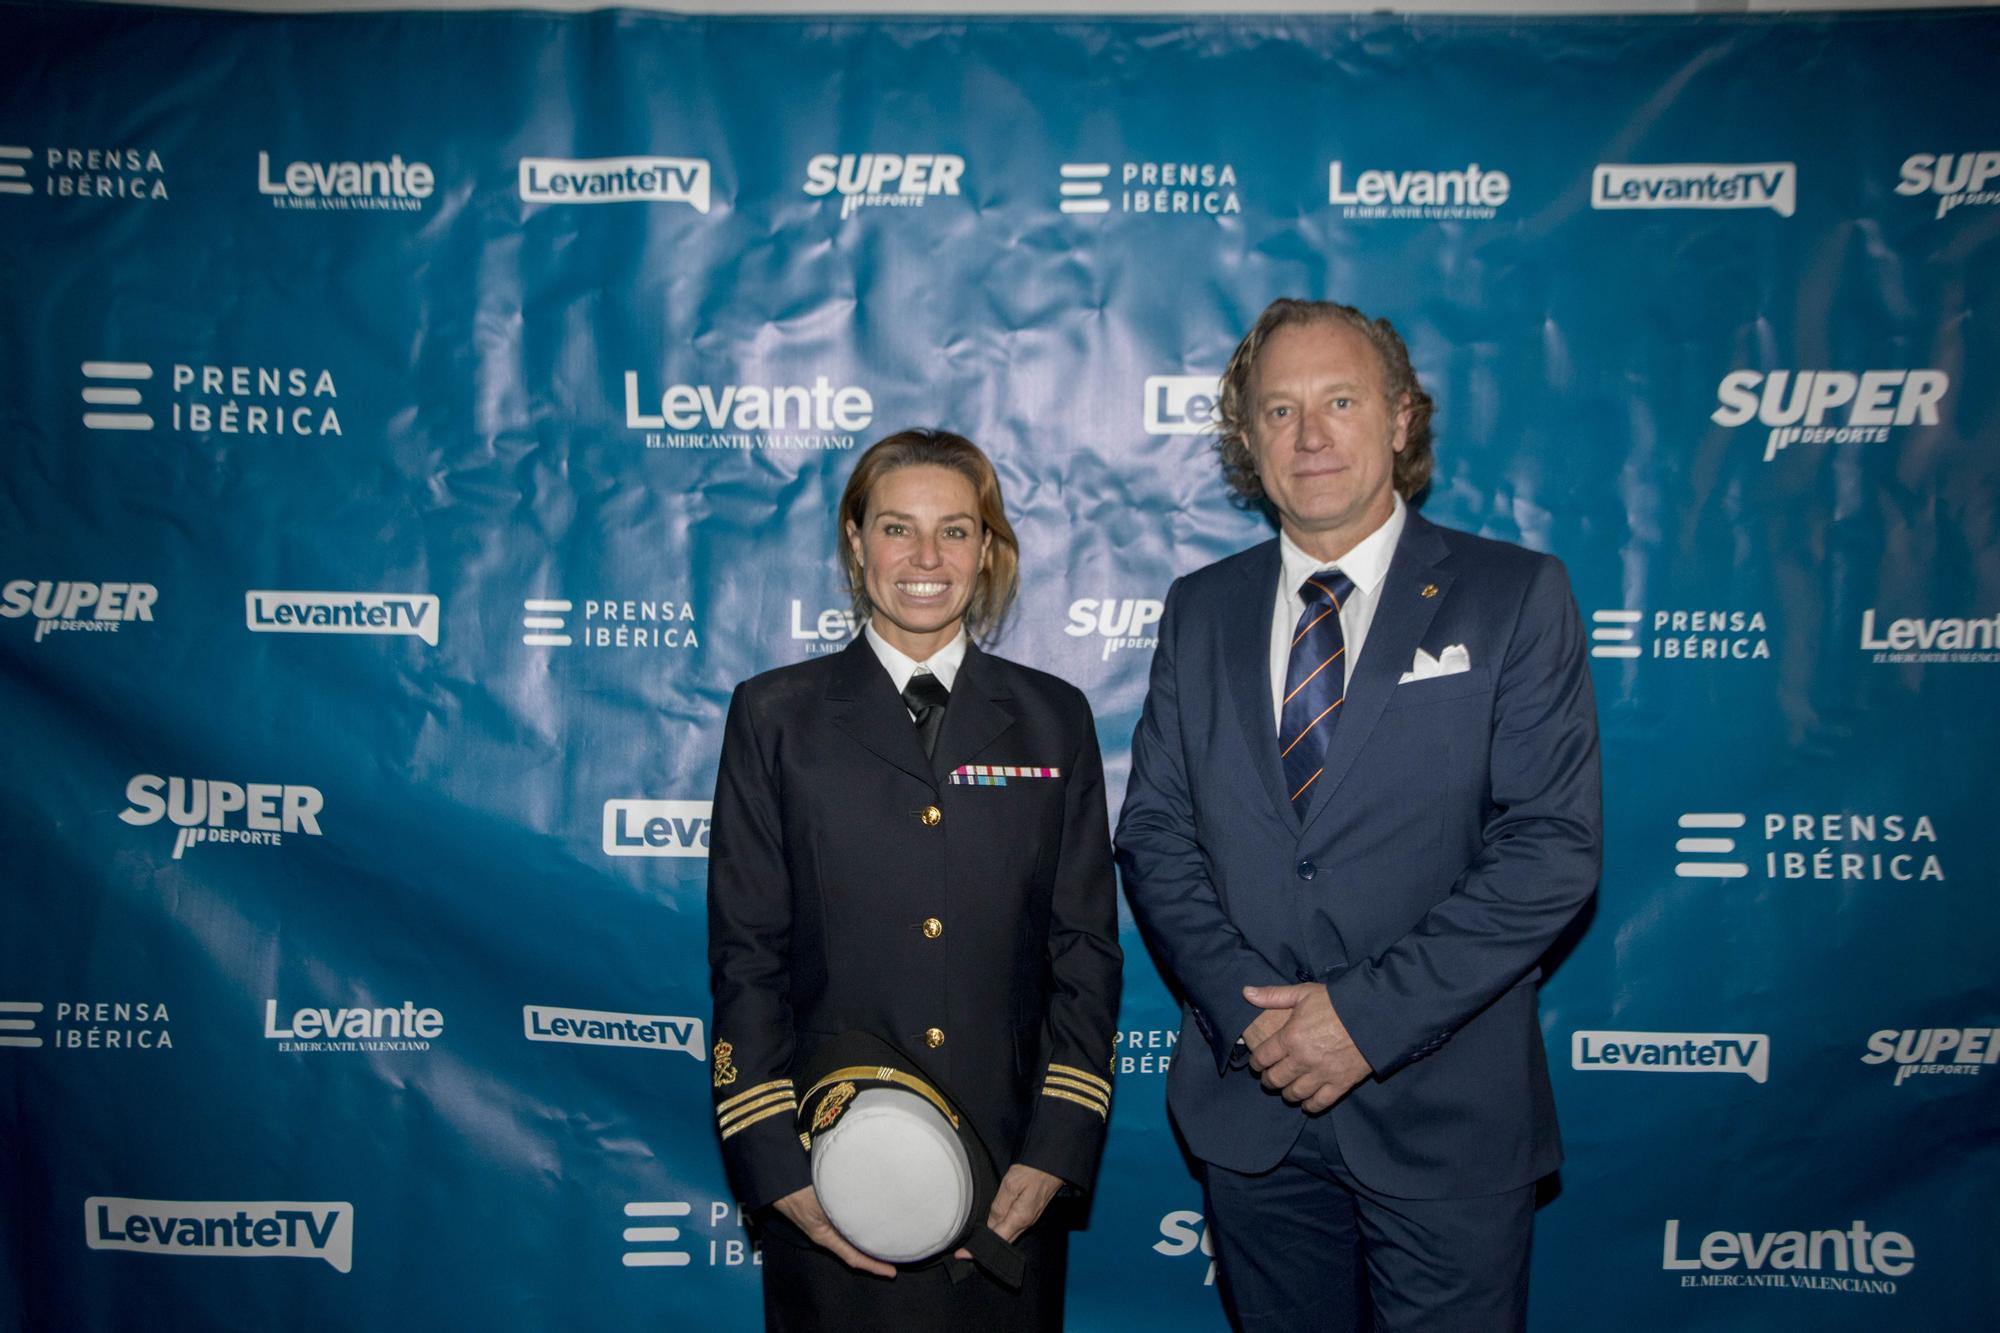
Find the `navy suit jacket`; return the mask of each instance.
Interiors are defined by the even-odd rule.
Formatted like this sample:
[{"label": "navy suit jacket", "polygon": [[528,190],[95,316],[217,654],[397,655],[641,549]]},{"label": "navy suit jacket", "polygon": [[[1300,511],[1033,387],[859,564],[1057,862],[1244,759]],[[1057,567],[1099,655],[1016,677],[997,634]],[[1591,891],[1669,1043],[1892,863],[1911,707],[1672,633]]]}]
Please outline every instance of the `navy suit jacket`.
[{"label": "navy suit jacket", "polygon": [[[1295,814],[1283,781],[1267,655],[1280,561],[1275,539],[1177,580],[1167,599],[1116,843],[1133,909],[1185,997],[1181,1050],[1169,1073],[1169,1106],[1192,1151],[1204,1160],[1245,1173],[1269,1169],[1285,1157],[1307,1120],[1231,1056],[1259,1010],[1241,998],[1243,985],[1320,981],[1374,1074],[1328,1111],[1348,1167],[1371,1189],[1405,1198],[1471,1197],[1517,1188],[1555,1169],[1562,1157],[1537,1010],[1538,960],[1595,889],[1600,862],[1601,820],[1597,731],[1584,632],[1561,564],[1552,557],[1434,525],[1411,511],[1395,552],[1308,810]],[[1435,656],[1464,644],[1470,671],[1399,684],[1420,647]]]}]

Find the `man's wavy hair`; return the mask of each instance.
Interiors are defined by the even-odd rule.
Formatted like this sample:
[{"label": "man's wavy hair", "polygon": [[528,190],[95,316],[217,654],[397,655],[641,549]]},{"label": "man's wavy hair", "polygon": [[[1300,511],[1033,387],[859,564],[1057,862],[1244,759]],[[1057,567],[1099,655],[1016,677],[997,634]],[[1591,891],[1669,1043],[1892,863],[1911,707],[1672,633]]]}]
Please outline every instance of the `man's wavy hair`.
[{"label": "man's wavy hair", "polygon": [[1254,504],[1266,499],[1250,442],[1252,406],[1248,397],[1256,363],[1268,339],[1281,328],[1314,323],[1340,323],[1362,334],[1378,354],[1391,415],[1406,407],[1409,413],[1405,447],[1393,460],[1393,485],[1406,501],[1413,501],[1429,482],[1433,471],[1432,398],[1421,386],[1401,337],[1386,319],[1372,319],[1354,307],[1333,302],[1280,298],[1269,304],[1235,350],[1222,379],[1218,449],[1228,484],[1243,501]]},{"label": "man's wavy hair", "polygon": [[986,455],[970,439],[942,430],[915,428],[897,432],[876,442],[862,454],[848,480],[839,504],[837,545],[857,620],[870,616],[874,609],[866,590],[864,574],[846,534],[849,522],[864,532],[869,499],[876,484],[890,472],[909,466],[934,465],[963,474],[975,489],[978,521],[992,537],[964,615],[965,628],[976,641],[990,641],[1017,593],[1019,542],[1006,514],[998,475]]}]

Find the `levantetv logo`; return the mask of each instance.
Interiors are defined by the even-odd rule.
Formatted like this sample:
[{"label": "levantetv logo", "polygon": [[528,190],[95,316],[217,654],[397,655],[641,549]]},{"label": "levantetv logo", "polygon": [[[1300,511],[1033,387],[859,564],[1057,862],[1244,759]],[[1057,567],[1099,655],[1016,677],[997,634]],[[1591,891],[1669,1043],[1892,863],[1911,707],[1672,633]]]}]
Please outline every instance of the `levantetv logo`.
[{"label": "levantetv logo", "polygon": [[1792,217],[1796,206],[1797,166],[1789,162],[1728,164],[1597,164],[1593,176],[1591,202],[1592,209],[1769,209],[1784,217]]},{"label": "levantetv logo", "polygon": [[1914,1269],[1915,1249],[1909,1236],[1894,1230],[1873,1232],[1859,1219],[1844,1229],[1749,1232],[1711,1230],[1687,1256],[1680,1253],[1680,1219],[1665,1221],[1662,1269],[1687,1274],[1680,1279],[1682,1287],[1755,1286],[1890,1295],[1898,1290],[1893,1278],[1905,1276]]},{"label": "levantetv logo", "polygon": [[34,642],[40,643],[47,634],[59,632],[115,632],[134,619],[151,623],[159,592],[154,584],[137,582],[37,581],[21,579],[7,582],[0,590],[0,618],[18,619],[32,615],[35,619]]},{"label": "levantetv logo", "polygon": [[93,1250],[124,1250],[157,1254],[261,1258],[291,1257],[323,1260],[340,1273],[349,1273],[352,1265],[354,1206],[347,1202],[239,1201],[174,1201],[93,1195],[85,1200],[86,1245]]},{"label": "levantetv logo", "polygon": [[1572,1034],[1572,1068],[1584,1072],[1691,1073],[1744,1074],[1759,1085],[1767,1082],[1770,1039],[1767,1034],[1611,1031],[1579,1030]]},{"label": "levantetv logo", "polygon": [[206,843],[265,846],[281,846],[286,834],[322,835],[317,818],[325,803],[318,788],[298,785],[183,778],[141,774],[132,777],[126,789],[128,808],[118,815],[119,820],[137,827],[150,826],[165,818],[177,827],[172,859],[179,859],[193,846]]},{"label": "levantetv logo", "polygon": [[1989,1027],[1936,1028],[1875,1031],[1866,1041],[1867,1053],[1859,1057],[1863,1064],[1878,1065],[1892,1062],[1897,1066],[1891,1086],[1900,1086],[1910,1077],[1939,1075],[1968,1076],[1979,1074],[1983,1066],[2000,1062],[2000,1029]]},{"label": "levantetv logo", "polygon": [[706,159],[647,156],[630,156],[593,159],[523,157],[518,164],[519,194],[524,202],[536,204],[601,204],[654,202],[687,204],[704,215],[710,211],[712,170]]},{"label": "levantetv logo", "polygon": [[417,637],[435,648],[438,642],[439,598],[433,594],[252,590],[246,592],[246,627],[254,633],[397,635]]},{"label": "levantetv logo", "polygon": [[1709,416],[1717,424],[1731,430],[1754,421],[1770,429],[1762,458],[1767,463],[1792,444],[1851,444],[1888,442],[1890,427],[1933,426],[1939,422],[1938,406],[1951,386],[1947,373],[1931,369],[1885,369],[1862,372],[1812,370],[1734,371],[1722,378],[1717,391],[1718,406]]},{"label": "levantetv logo", "polygon": [[712,820],[712,801],[629,798],[608,800],[603,807],[602,846],[605,855],[627,857],[708,857]]},{"label": "levantetv logo", "polygon": [[705,1063],[708,1057],[702,1020],[689,1017],[588,1010],[531,1004],[523,1007],[524,1035],[532,1041],[598,1045],[683,1053]]},{"label": "levantetv logo", "polygon": [[2000,205],[2000,190],[1987,189],[1988,182],[2000,175],[2000,150],[1941,154],[1919,153],[1906,158],[1901,167],[1899,183],[1894,187],[1896,194],[1907,196],[1935,195],[1937,200],[1935,218],[1940,221],[1953,209],[1967,205]]}]

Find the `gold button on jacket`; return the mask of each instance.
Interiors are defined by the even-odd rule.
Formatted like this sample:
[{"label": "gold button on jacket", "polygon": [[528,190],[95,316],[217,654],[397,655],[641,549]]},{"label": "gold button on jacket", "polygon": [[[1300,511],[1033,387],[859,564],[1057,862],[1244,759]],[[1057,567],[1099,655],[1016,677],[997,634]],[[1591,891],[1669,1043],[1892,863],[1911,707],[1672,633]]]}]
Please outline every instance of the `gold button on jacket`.
[{"label": "gold button on jacket", "polygon": [[922,932],[927,939],[935,940],[940,937],[943,932],[943,924],[938,918],[933,916],[925,919],[922,925]]},{"label": "gold button on jacket", "polygon": [[925,1035],[926,1044],[933,1049],[941,1047],[945,1040],[945,1033],[939,1028],[934,1027],[927,1029]]}]

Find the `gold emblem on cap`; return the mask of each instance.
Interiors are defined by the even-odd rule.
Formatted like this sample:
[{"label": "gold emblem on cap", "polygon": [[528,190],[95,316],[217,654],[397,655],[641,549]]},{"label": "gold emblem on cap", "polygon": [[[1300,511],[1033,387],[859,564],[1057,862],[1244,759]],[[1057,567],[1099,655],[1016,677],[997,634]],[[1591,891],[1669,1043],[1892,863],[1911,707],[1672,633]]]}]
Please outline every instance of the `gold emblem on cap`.
[{"label": "gold emblem on cap", "polygon": [[733,1046],[728,1041],[718,1041],[713,1047],[713,1086],[719,1088],[732,1085],[737,1081],[738,1072],[732,1064]]},{"label": "gold emblem on cap", "polygon": [[811,1126],[811,1132],[820,1133],[832,1127],[858,1091],[852,1082],[842,1082],[828,1091],[817,1107]]},{"label": "gold emblem on cap", "polygon": [[941,1047],[945,1041],[945,1035],[942,1029],[935,1027],[927,1029],[925,1036],[926,1044],[933,1049]]},{"label": "gold emblem on cap", "polygon": [[943,931],[943,923],[937,917],[933,916],[925,919],[922,923],[921,930],[926,939],[934,940],[940,937]]},{"label": "gold emblem on cap", "polygon": [[927,827],[935,827],[942,821],[942,812],[937,805],[932,804],[925,807],[920,813],[921,822]]},{"label": "gold emblem on cap", "polygon": [[1431,598],[1436,596],[1439,590],[1435,584],[1428,584],[1421,590],[1421,595],[1426,598]]}]

